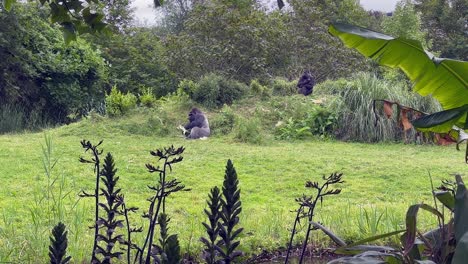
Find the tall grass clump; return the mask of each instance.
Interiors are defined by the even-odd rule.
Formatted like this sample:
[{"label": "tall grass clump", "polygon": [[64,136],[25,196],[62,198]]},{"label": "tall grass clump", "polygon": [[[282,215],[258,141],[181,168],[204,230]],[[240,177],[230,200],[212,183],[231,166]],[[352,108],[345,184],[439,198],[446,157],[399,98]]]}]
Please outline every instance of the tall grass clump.
[{"label": "tall grass clump", "polygon": [[297,94],[297,86],[296,88],[297,82],[295,81],[289,81],[283,78],[274,78],[271,84],[272,90],[273,95],[282,96]]},{"label": "tall grass clump", "polygon": [[438,106],[431,99],[413,96],[406,90],[404,85],[398,85],[392,84],[369,73],[360,72],[354,75],[351,80],[328,81],[321,84],[315,91],[319,94],[329,94],[337,96],[334,105],[338,114],[338,127],[336,133],[337,137],[344,140],[366,142],[393,141],[401,139],[402,130],[399,126],[398,117],[396,113],[392,119],[380,118],[376,118],[372,108],[373,99],[384,99],[397,102],[415,108],[421,108],[432,111]]},{"label": "tall grass clump", "polygon": [[19,131],[25,129],[26,122],[26,118],[24,112],[14,106],[6,104],[7,105],[1,105],[0,108],[0,132],[1,134],[10,132]]},{"label": "tall grass clump", "polygon": [[10,133],[15,132],[20,132],[26,130],[34,130],[46,127],[50,125],[48,121],[42,112],[34,111],[34,110],[29,112],[25,109],[18,105],[14,105],[0,102],[0,134]]}]

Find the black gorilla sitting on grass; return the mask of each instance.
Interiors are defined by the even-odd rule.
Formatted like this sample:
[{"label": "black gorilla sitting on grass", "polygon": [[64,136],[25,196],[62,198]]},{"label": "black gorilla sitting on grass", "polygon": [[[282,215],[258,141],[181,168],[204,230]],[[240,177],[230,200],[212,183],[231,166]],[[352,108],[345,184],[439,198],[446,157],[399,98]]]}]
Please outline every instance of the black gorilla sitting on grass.
[{"label": "black gorilla sitting on grass", "polygon": [[194,139],[205,138],[209,136],[210,136],[210,130],[208,120],[203,112],[201,111],[197,108],[192,108],[188,115],[189,123],[188,123],[184,126],[179,126],[180,129],[183,130],[184,134],[185,135],[187,139]]}]

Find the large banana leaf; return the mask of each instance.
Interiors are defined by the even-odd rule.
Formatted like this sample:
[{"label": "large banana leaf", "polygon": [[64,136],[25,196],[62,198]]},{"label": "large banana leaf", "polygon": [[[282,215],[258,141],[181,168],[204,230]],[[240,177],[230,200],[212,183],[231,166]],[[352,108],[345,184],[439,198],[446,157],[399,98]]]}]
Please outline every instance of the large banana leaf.
[{"label": "large banana leaf", "polygon": [[[375,60],[382,65],[401,69],[409,78],[414,83],[413,90],[421,95],[425,96],[430,94],[441,103],[442,107],[446,110],[458,108],[463,110],[465,114],[458,114],[444,121],[462,128],[467,128],[466,109],[466,105],[468,105],[468,62],[439,58],[424,50],[422,46],[418,41],[401,38],[396,38],[383,34],[359,27],[341,23],[334,23],[329,28],[329,32],[333,35],[339,37],[344,43],[347,46],[355,49],[364,55]],[[448,124],[444,126],[432,118],[427,120],[432,122],[433,126],[438,126],[439,131],[441,127],[450,128]],[[432,126],[422,120],[414,126],[418,128],[421,124],[426,130]],[[446,118],[447,114],[442,117]]]}]

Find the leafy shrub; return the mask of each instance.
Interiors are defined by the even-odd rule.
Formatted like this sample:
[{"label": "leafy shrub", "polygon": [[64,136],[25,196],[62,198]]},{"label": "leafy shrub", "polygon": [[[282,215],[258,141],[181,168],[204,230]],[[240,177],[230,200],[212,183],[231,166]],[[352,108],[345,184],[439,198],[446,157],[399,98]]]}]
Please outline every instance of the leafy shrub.
[{"label": "leafy shrub", "polygon": [[251,81],[250,86],[250,90],[252,94],[256,96],[260,96],[262,98],[267,98],[271,96],[271,92],[269,88],[268,87],[261,84],[258,80],[255,79]]},{"label": "leafy shrub", "polygon": [[255,144],[260,144],[264,142],[263,135],[261,129],[261,124],[260,120],[256,117],[252,118],[248,118],[238,117],[236,120],[234,131],[234,139],[240,142]]},{"label": "leafy shrub", "polygon": [[281,96],[297,94],[296,82],[294,81],[289,81],[283,78],[275,78],[272,82],[272,89],[273,95],[277,95]]},{"label": "leafy shrub", "polygon": [[236,115],[233,110],[230,106],[224,105],[220,113],[213,118],[210,122],[210,127],[213,134],[218,134],[225,135],[230,133],[233,129],[235,122]]},{"label": "leafy shrub", "polygon": [[302,139],[309,136],[316,135],[322,137],[332,136],[335,128],[337,124],[337,119],[335,113],[324,107],[318,106],[306,112],[302,119],[293,119],[291,116],[286,122],[282,122],[277,125],[275,131],[277,138],[284,139]]},{"label": "leafy shrub", "polygon": [[191,80],[183,79],[179,84],[177,90],[179,92],[183,92],[189,95],[190,96],[192,96],[194,91],[198,90],[199,84]]},{"label": "leafy shrub", "polygon": [[303,122],[298,122],[294,120],[290,117],[287,122],[279,122],[277,128],[276,126],[276,130],[277,138],[282,139],[302,139],[304,138],[312,135],[310,126],[304,126]]},{"label": "leafy shrub", "polygon": [[203,77],[199,82],[197,86],[194,86],[194,89],[192,93],[192,99],[197,102],[209,108],[221,107],[222,105],[226,104],[230,105],[236,100],[241,98],[245,95],[247,90],[247,86],[241,83],[234,80],[228,80],[221,76],[214,74],[210,74]]},{"label": "leafy shrub", "polygon": [[156,103],[156,99],[151,89],[147,88],[144,93],[140,96],[140,102],[142,106],[149,107],[153,107]]},{"label": "leafy shrub", "polygon": [[136,96],[130,93],[124,94],[119,91],[115,85],[111,90],[110,94],[106,95],[106,112],[111,116],[120,116],[128,112],[128,111],[136,106],[137,99]]}]

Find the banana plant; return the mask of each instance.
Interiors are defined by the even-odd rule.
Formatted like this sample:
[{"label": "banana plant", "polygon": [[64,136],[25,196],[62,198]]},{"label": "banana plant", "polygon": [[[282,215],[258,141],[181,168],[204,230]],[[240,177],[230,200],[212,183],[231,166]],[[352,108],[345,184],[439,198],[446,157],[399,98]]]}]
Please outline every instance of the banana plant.
[{"label": "banana plant", "polygon": [[[438,191],[433,191],[434,197],[447,209],[452,213],[450,219],[445,219],[444,215],[440,207],[435,207],[425,204],[418,204],[412,205],[408,208],[406,216],[406,229],[400,230],[364,239],[349,245],[343,245],[335,241],[343,241],[330,231],[320,227],[319,228],[341,247],[336,250],[335,253],[346,255],[351,255],[335,259],[327,264],[354,264],[361,263],[373,264],[378,263],[413,264],[430,264],[441,263],[462,264],[467,263],[468,255],[468,192],[464,183],[460,175],[456,175],[454,182],[446,181],[444,185],[440,187]],[[421,209],[434,214],[439,220],[439,227],[423,234],[417,229],[417,216]],[[401,240],[402,245],[401,249],[393,248],[384,246],[366,245],[368,243],[380,239],[399,234],[402,233]]]},{"label": "banana plant", "polygon": [[[329,33],[339,38],[347,47],[355,49],[363,55],[376,61],[381,65],[401,69],[414,84],[413,90],[423,96],[431,95],[439,101],[444,111],[439,112],[419,118],[412,122],[415,128],[422,131],[430,131],[438,133],[448,133],[454,126],[464,130],[468,130],[468,62],[436,57],[422,47],[421,43],[415,40],[402,38],[397,38],[364,28],[342,23],[335,23],[329,26]],[[466,160],[468,164],[468,140],[467,142]]]}]

